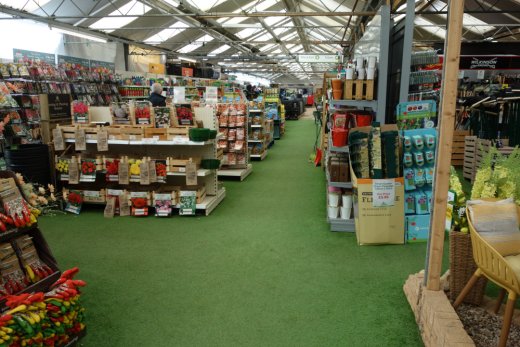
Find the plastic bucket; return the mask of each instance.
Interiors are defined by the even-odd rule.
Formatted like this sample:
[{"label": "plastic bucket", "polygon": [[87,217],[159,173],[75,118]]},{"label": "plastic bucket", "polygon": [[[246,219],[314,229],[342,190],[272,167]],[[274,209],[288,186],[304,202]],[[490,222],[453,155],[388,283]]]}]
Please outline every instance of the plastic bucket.
[{"label": "plastic bucket", "polygon": [[355,118],[356,120],[356,125],[357,127],[370,126],[372,122],[372,115],[360,114],[356,114]]},{"label": "plastic bucket", "polygon": [[340,208],[340,215],[341,219],[346,219],[344,220],[350,219],[351,215],[351,207],[346,207],[344,206]]},{"label": "plastic bucket", "polygon": [[340,198],[340,194],[338,193],[328,193],[328,205],[332,207],[338,207],[339,205]]},{"label": "plastic bucket", "polygon": [[352,206],[352,195],[348,194],[344,194],[343,196],[342,194],[342,205],[343,207],[347,207],[351,208]]},{"label": "plastic bucket", "polygon": [[346,145],[347,141],[348,133],[348,129],[337,128],[332,130],[332,142],[334,147],[342,147]]},{"label": "plastic bucket", "polygon": [[338,218],[339,207],[328,206],[327,211],[328,209],[328,217],[331,218]]}]

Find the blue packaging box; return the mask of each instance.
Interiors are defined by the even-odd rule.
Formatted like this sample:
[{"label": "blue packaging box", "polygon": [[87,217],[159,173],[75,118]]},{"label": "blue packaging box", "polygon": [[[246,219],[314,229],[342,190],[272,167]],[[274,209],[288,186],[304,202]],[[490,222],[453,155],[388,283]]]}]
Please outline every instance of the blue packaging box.
[{"label": "blue packaging box", "polygon": [[416,242],[425,242],[428,240],[430,221],[430,214],[424,215],[414,215],[406,216],[405,219],[406,232],[407,242],[411,243]]}]

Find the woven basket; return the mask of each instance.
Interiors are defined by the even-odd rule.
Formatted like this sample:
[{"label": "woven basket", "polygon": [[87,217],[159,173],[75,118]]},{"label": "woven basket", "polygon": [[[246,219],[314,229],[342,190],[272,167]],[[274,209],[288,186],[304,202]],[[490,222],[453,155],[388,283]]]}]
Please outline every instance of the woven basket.
[{"label": "woven basket", "polygon": [[[450,278],[449,282],[450,288],[450,299],[455,300],[469,280],[477,268],[473,258],[471,238],[470,233],[464,233],[451,231],[449,238],[450,256]],[[483,299],[487,281],[486,277],[482,277],[475,284],[464,300],[465,303],[480,305]]]}]

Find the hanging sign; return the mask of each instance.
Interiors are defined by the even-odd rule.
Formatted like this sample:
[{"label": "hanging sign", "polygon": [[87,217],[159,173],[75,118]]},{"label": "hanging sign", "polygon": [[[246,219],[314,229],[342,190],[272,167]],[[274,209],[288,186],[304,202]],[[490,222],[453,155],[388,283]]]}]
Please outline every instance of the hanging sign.
[{"label": "hanging sign", "polygon": [[185,87],[174,87],[173,90],[173,99],[174,103],[181,103],[185,102]]},{"label": "hanging sign", "polygon": [[374,179],[373,182],[373,201],[372,203],[373,207],[380,207],[395,206],[395,181],[392,179]]},{"label": "hanging sign", "polygon": [[51,65],[56,65],[55,58],[56,60],[55,54],[32,51],[13,48],[13,60],[16,62],[43,62],[47,63]]},{"label": "hanging sign", "polygon": [[208,86],[207,88],[206,86],[206,94],[205,99],[206,103],[217,103],[218,101],[218,88],[216,87],[212,87]]},{"label": "hanging sign", "polygon": [[61,66],[65,65],[66,66],[76,69],[88,69],[90,64],[90,63],[89,59],[86,59],[77,57],[62,55],[58,55],[58,65]]},{"label": "hanging sign", "polygon": [[484,79],[485,77],[485,70],[478,70],[477,73],[477,79]]},{"label": "hanging sign", "polygon": [[298,57],[298,62],[303,63],[339,63],[341,58],[337,55],[333,54],[300,54],[296,57]]},{"label": "hanging sign", "polygon": [[109,62],[104,61],[90,60],[90,69],[93,70],[105,70],[102,72],[109,73],[113,73],[115,70],[115,63]]}]

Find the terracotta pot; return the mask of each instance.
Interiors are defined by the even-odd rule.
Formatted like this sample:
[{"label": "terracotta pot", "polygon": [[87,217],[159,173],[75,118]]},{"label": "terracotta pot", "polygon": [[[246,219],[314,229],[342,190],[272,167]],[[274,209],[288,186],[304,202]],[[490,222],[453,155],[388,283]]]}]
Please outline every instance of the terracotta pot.
[{"label": "terracotta pot", "polygon": [[343,95],[343,90],[341,89],[333,89],[332,94],[333,92],[333,99],[336,100],[341,100]]},{"label": "terracotta pot", "polygon": [[343,81],[339,79],[333,79],[332,82],[332,87],[333,91],[335,89],[342,89],[343,83]]}]

